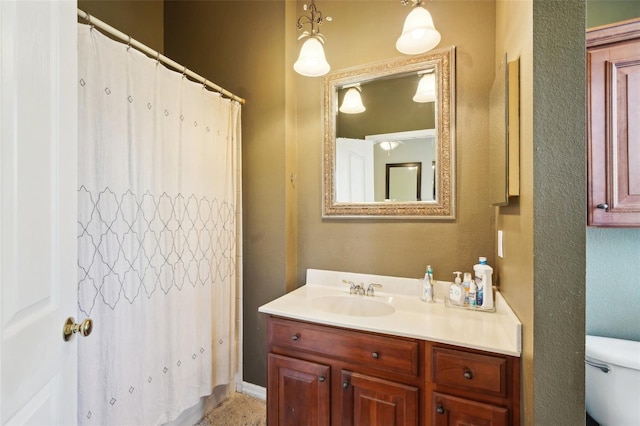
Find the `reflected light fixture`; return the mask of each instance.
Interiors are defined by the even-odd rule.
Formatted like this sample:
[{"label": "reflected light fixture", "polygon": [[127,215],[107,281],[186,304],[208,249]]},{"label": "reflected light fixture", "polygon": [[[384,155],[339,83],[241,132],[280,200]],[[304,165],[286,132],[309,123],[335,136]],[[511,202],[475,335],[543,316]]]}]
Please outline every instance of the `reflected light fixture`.
[{"label": "reflected light fixture", "polygon": [[379,143],[380,148],[384,149],[383,150],[388,152],[398,147],[399,146],[399,142],[395,141],[383,141]]},{"label": "reflected light fixture", "polygon": [[401,0],[401,5],[407,5],[412,1],[414,5],[404,23],[402,33],[396,43],[396,49],[402,53],[413,55],[427,52],[437,46],[441,39],[440,33],[435,29],[431,15],[423,6],[424,2],[421,0]]},{"label": "reflected light fixture", "polygon": [[339,107],[339,111],[343,113],[352,114],[363,113],[366,109],[362,102],[360,93],[361,89],[359,85],[356,86],[349,87],[346,92],[341,106]]},{"label": "reflected light fixture", "polygon": [[430,69],[432,70],[424,71],[417,74],[422,76],[419,81],[416,93],[413,98],[413,101],[418,103],[435,102],[436,100],[436,92],[435,69]]},{"label": "reflected light fixture", "polygon": [[297,25],[298,30],[303,29],[303,24],[308,23],[311,27],[310,31],[305,31],[297,38],[300,40],[307,37],[301,48],[299,56],[293,67],[296,72],[304,76],[314,77],[321,76],[329,72],[330,66],[325,57],[323,46],[324,42],[324,38],[319,32],[318,26],[323,23],[324,20],[331,21],[331,17],[324,18],[322,12],[318,11],[313,0],[311,0],[311,4],[303,7],[305,11],[309,11],[310,15],[303,15],[298,18]]}]

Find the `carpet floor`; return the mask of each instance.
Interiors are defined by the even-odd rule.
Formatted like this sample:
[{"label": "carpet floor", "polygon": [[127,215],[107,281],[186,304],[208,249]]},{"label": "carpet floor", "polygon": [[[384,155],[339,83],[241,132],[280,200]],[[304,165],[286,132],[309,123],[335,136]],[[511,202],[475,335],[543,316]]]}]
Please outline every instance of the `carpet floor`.
[{"label": "carpet floor", "polygon": [[239,393],[234,393],[228,399],[205,415],[195,426],[266,426],[266,402],[260,399]]}]

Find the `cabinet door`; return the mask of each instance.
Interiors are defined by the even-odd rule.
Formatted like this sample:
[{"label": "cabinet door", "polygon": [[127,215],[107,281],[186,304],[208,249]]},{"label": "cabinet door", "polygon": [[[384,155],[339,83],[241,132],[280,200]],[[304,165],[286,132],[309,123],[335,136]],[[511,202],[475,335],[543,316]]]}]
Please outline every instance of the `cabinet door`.
[{"label": "cabinet door", "polygon": [[508,411],[506,408],[478,402],[470,400],[433,392],[430,410],[431,424],[435,426],[469,425],[478,426],[506,426],[508,423]]},{"label": "cabinet door", "polygon": [[[637,32],[640,28],[640,20],[631,27],[627,24],[618,29],[610,28],[589,32],[587,36],[589,47],[587,51],[588,99],[588,225],[601,226],[640,226],[640,39]],[[605,43],[604,34],[616,35],[617,39],[624,38],[625,31],[631,31],[635,38],[614,43]]]},{"label": "cabinet door", "polygon": [[418,400],[419,392],[418,388],[353,372],[343,371],[342,376],[342,425],[392,426],[409,425],[418,425]]},{"label": "cabinet door", "polygon": [[273,354],[268,354],[268,422],[270,426],[298,425],[321,426],[330,425],[330,367],[325,365]]}]

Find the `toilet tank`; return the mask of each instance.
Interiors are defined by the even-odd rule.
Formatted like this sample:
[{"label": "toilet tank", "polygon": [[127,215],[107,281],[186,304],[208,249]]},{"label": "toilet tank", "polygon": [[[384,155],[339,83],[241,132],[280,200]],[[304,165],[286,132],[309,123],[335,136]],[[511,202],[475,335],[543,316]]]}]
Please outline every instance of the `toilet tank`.
[{"label": "toilet tank", "polygon": [[585,351],[585,378],[586,408],[589,415],[601,425],[629,425],[638,424],[640,417],[640,342],[604,337],[587,335]]}]

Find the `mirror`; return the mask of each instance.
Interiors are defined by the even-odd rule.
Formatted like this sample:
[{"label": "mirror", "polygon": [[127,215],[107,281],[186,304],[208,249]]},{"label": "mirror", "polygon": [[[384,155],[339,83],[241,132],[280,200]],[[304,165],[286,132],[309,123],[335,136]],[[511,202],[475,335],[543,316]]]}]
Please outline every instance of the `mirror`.
[{"label": "mirror", "polygon": [[[323,174],[323,218],[455,219],[455,107],[455,47],[439,51],[360,66],[331,73],[324,77],[323,113],[324,117]],[[359,112],[345,112],[345,105],[356,99],[351,110]]]},{"label": "mirror", "polygon": [[519,59],[508,63],[506,54],[499,68],[490,93],[490,141],[489,145],[490,157],[490,201],[493,206],[507,206],[510,197],[519,196]]}]

